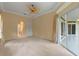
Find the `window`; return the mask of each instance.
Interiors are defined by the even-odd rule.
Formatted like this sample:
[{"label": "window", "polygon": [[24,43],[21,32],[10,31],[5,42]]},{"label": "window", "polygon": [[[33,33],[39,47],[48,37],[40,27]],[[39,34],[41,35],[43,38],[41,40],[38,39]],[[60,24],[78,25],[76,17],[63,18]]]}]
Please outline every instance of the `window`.
[{"label": "window", "polygon": [[68,34],[76,34],[76,24],[68,24]]},{"label": "window", "polygon": [[65,33],[65,23],[63,22],[61,22],[61,35],[64,35]]},{"label": "window", "polygon": [[64,36],[65,34],[65,19],[62,15],[60,19],[61,19],[61,36]]},{"label": "window", "polygon": [[68,34],[71,34],[71,24],[68,24]]}]

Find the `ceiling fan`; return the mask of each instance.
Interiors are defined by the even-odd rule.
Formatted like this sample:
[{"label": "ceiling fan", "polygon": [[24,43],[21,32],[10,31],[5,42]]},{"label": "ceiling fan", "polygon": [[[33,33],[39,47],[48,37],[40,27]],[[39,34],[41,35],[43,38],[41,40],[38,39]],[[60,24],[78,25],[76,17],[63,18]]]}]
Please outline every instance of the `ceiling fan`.
[{"label": "ceiling fan", "polygon": [[31,4],[30,6],[29,4],[29,9],[31,13],[36,14],[34,13],[38,13],[39,9],[38,7],[33,4]]}]

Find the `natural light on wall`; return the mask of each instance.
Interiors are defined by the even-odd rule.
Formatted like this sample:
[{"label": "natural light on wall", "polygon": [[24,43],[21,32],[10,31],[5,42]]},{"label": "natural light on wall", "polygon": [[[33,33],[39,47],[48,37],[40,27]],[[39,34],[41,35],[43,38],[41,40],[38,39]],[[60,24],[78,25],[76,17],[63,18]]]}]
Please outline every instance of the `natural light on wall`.
[{"label": "natural light on wall", "polygon": [[1,14],[0,15],[0,40],[2,37],[2,25]]},{"label": "natural light on wall", "polygon": [[22,37],[24,32],[24,22],[22,21],[21,20],[18,24],[17,29],[17,33],[18,37]]},{"label": "natural light on wall", "polygon": [[79,21],[79,19],[76,20]]}]

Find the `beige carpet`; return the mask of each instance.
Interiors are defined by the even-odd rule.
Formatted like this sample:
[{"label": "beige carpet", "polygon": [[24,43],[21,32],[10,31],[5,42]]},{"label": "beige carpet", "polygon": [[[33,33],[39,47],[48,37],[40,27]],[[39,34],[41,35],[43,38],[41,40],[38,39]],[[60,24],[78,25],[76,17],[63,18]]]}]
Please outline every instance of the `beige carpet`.
[{"label": "beige carpet", "polygon": [[72,54],[64,48],[63,47],[58,45],[46,40],[44,40],[37,38],[25,38],[23,39],[15,39],[7,42],[4,46],[5,47],[0,48],[0,55],[6,55],[19,56],[72,56]]}]

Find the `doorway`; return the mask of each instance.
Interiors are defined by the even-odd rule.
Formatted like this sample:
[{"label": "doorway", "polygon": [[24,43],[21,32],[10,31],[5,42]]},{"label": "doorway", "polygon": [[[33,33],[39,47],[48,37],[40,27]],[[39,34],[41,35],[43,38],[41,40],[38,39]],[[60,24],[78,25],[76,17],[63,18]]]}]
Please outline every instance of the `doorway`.
[{"label": "doorway", "polygon": [[1,13],[0,16],[0,41],[2,38],[2,24],[3,26],[2,22]]},{"label": "doorway", "polygon": [[62,46],[63,46],[69,50],[71,52],[76,55],[79,55],[79,42],[78,44],[79,41],[78,36],[79,38],[78,34],[79,30],[78,31],[79,25],[77,21],[66,21],[65,18],[63,18],[59,17],[57,21],[58,21],[57,24],[57,43]]}]

